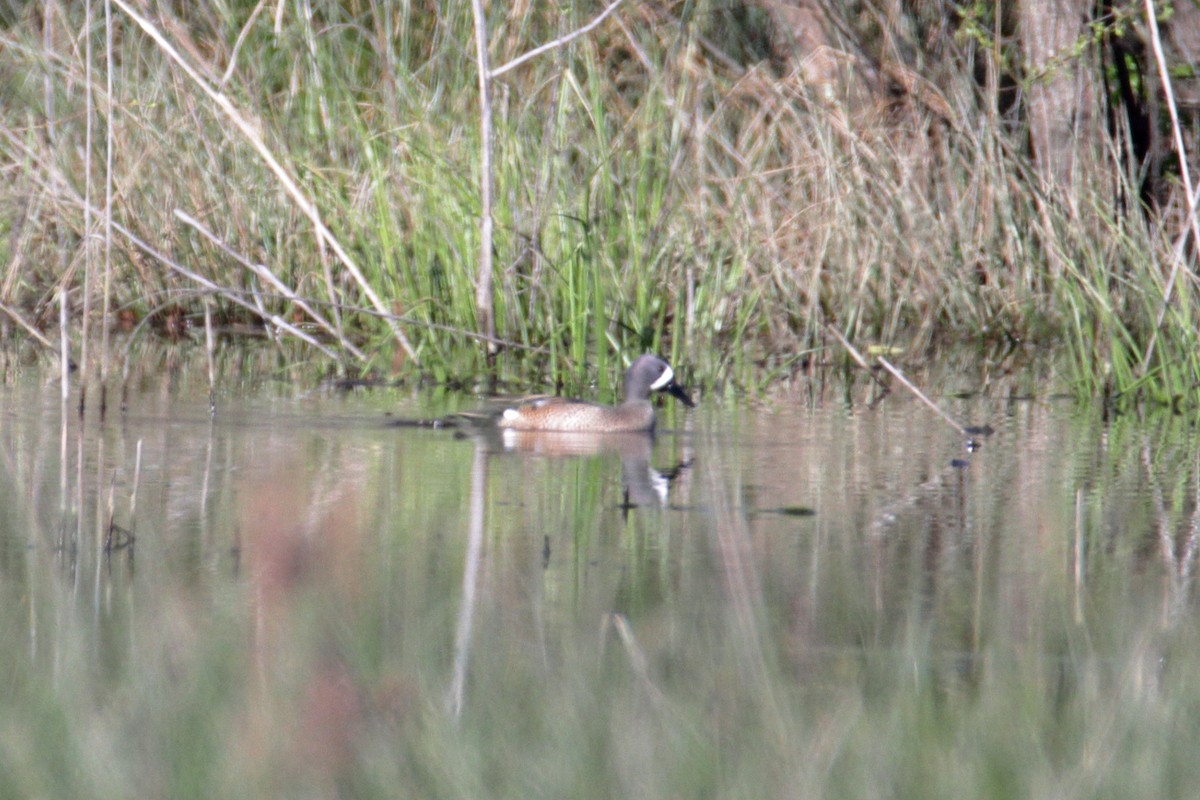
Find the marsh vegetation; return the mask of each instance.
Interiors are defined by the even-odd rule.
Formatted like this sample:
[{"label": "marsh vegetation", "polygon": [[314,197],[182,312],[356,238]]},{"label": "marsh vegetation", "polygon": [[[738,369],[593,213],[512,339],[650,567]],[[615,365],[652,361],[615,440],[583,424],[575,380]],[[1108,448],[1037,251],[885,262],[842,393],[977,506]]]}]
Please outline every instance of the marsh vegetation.
[{"label": "marsh vegetation", "polygon": [[[1198,782],[1195,593],[1198,540],[1196,264],[1197,5],[1026,0],[1015,4],[748,2],[533,3],[219,0],[207,2],[0,1],[0,662],[0,795],[19,797],[1183,797]],[[660,436],[510,452],[467,432],[387,426],[397,413],[424,420],[478,405],[477,389],[547,387],[612,400],[627,361],[645,350],[665,355],[704,402],[662,410]],[[855,365],[884,357],[903,366],[950,420],[866,382]],[[958,420],[995,428],[984,449],[967,452]]]},{"label": "marsh vegetation", "polygon": [[[1191,41],[1199,28],[1192,4],[1057,4],[900,6],[726,3],[494,5],[487,10],[494,227],[481,260],[481,109],[472,4],[343,2],[113,5],[53,0],[0,11],[0,291],[6,341],[69,352],[89,384],[122,354],[117,343],[92,340],[111,327],[202,339],[206,319],[221,344],[246,330],[281,338],[280,362],[387,377],[537,376],[546,383],[611,393],[630,355],[661,351],[700,384],[755,389],[814,363],[844,363],[826,330],[920,360],[966,342],[990,368],[1020,366],[1034,350],[1062,354],[1066,383],[1082,397],[1195,405],[1195,211],[1187,196],[1195,146]],[[488,260],[492,320],[481,319],[479,265]],[[510,67],[526,53],[586,28],[585,34]]]}]

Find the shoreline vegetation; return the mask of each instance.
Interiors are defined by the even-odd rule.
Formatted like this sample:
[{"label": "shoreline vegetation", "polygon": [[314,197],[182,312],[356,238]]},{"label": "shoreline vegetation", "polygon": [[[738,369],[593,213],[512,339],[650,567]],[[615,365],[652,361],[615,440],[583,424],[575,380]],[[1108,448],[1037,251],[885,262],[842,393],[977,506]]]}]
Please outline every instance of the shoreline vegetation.
[{"label": "shoreline vegetation", "polygon": [[1096,6],[1043,2],[881,11],[874,6],[752,2],[530,4],[325,2],[176,4],[49,2],[0,9],[0,335],[6,348],[29,341],[81,368],[72,380],[104,386],[122,352],[111,335],[192,337],[214,351],[220,329],[267,333],[289,360],[346,376],[538,376],[568,391],[590,383],[611,395],[628,359],[644,351],[662,352],[694,385],[756,388],[819,363],[853,364],[839,340],[918,362],[967,344],[991,365],[1018,365],[1048,353],[1061,359],[1072,392],[1119,407],[1148,403],[1200,410],[1194,170],[1200,90],[1188,43],[1200,36],[1200,9],[1152,2]]}]

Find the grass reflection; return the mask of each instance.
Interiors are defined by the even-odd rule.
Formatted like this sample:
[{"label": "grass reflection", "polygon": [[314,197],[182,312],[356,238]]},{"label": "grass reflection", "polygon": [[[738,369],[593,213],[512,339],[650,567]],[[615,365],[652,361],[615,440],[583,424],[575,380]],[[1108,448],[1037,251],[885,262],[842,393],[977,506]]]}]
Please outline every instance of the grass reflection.
[{"label": "grass reflection", "polygon": [[[371,398],[259,399],[209,419],[205,397],[194,408],[171,393],[135,399],[121,425],[62,419],[56,407],[31,401],[30,389],[3,390],[0,550],[0,639],[4,713],[0,719],[0,796],[103,797],[1135,797],[1184,796],[1200,776],[1193,749],[1200,713],[1192,666],[1200,655],[1192,587],[1198,487],[1194,435],[1167,422],[1126,421],[1104,427],[1045,406],[1012,408],[1002,431],[967,467],[942,468],[956,453],[931,436],[916,447],[907,414],[848,417],[824,411],[759,420],[715,411],[643,448],[625,445],[586,454],[509,453],[443,432],[377,426]],[[128,498],[138,440],[144,443],[134,551],[104,552],[95,522]],[[666,504],[628,507],[625,476],[631,461],[676,473]],[[763,513],[802,506],[806,514]]]}]

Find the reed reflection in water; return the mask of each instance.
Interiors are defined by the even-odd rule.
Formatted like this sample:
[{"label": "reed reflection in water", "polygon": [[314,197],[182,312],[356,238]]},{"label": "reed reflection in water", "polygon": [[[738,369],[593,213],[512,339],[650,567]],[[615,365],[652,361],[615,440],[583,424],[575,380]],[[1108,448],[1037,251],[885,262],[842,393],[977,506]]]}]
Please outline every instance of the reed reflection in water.
[{"label": "reed reflection in water", "polygon": [[217,415],[184,381],[147,382],[103,422],[62,404],[53,385],[12,379],[0,389],[0,590],[6,713],[0,723],[0,792],[29,796],[244,795],[864,796],[1161,795],[1198,777],[1184,731],[1200,725],[1200,696],[1188,676],[1198,649],[1193,588],[1200,492],[1196,434],[1175,418],[1107,424],[1057,403],[958,402],[956,414],[987,419],[998,433],[976,454],[910,402],[871,408],[784,400],[770,410],[716,407],[667,414],[659,437],[483,436],[387,427],[385,410],[432,417],[445,409],[392,393],[299,393],[283,385],[219,399]]}]

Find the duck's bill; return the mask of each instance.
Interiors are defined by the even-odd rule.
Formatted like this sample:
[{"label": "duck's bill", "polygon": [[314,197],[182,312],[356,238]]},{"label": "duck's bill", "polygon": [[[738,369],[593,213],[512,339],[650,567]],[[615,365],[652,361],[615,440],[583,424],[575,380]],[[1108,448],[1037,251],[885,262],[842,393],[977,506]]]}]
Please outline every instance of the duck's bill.
[{"label": "duck's bill", "polygon": [[694,407],[695,404],[682,387],[672,380],[663,390],[683,403],[686,407]]}]

